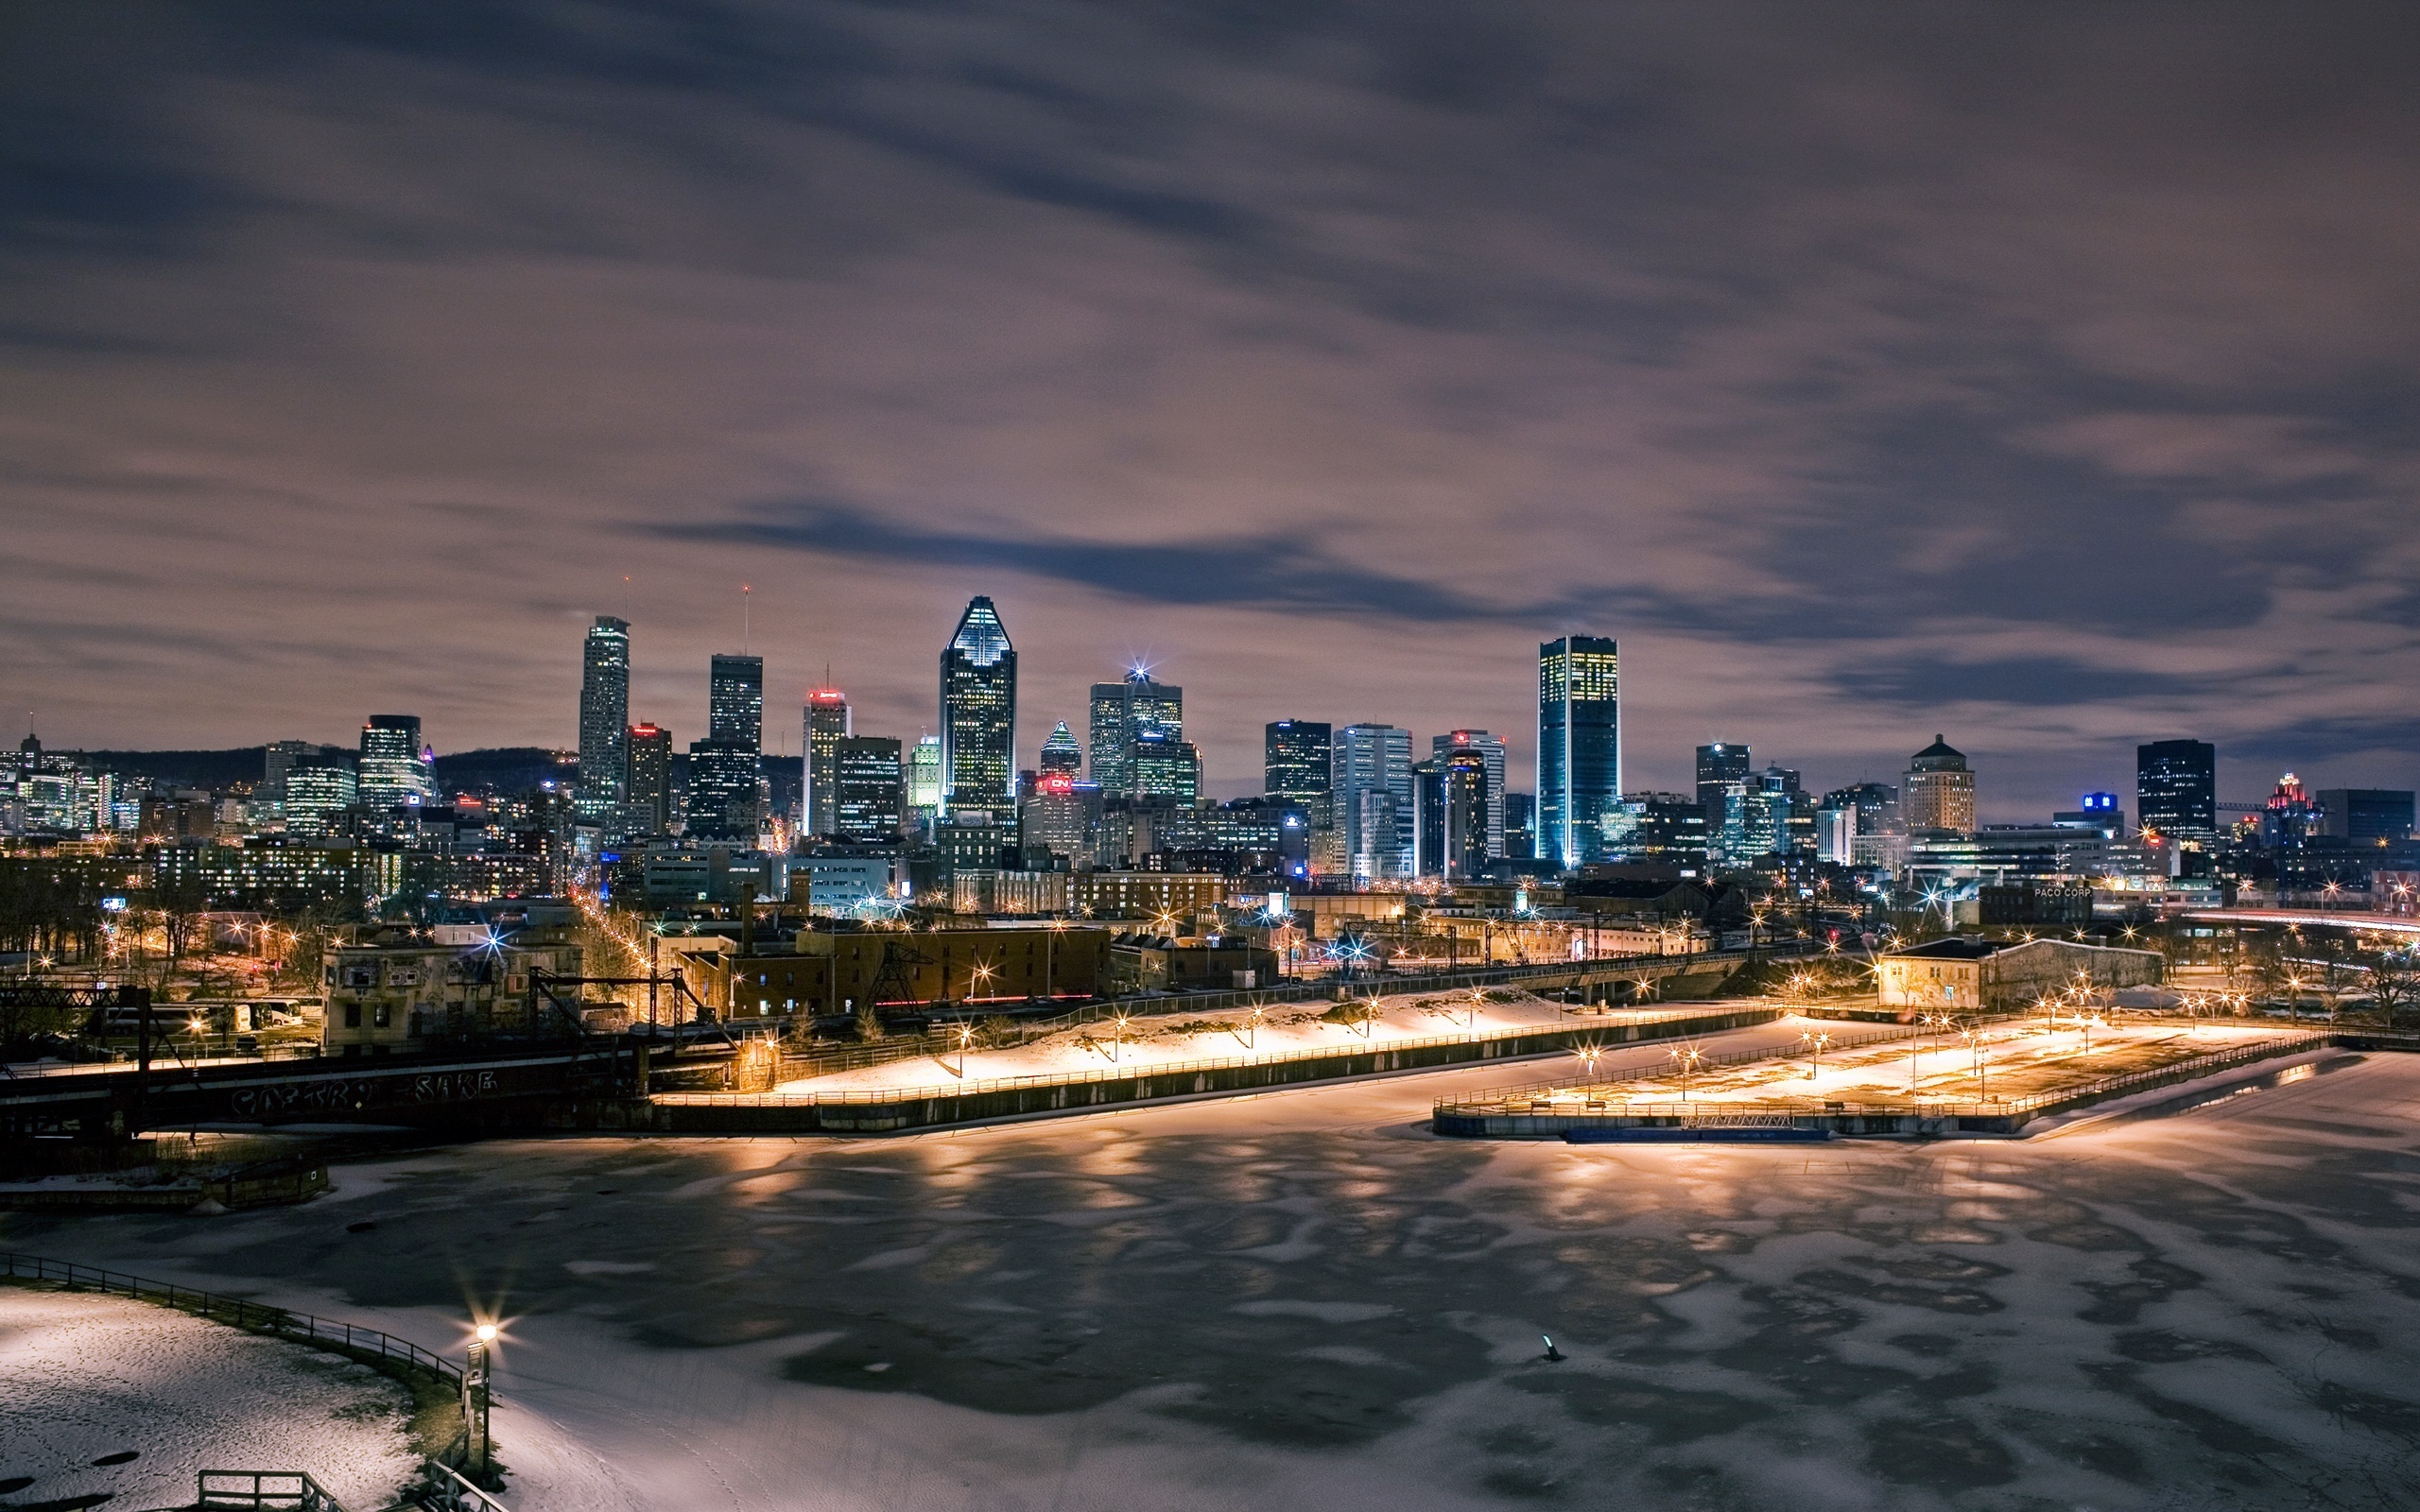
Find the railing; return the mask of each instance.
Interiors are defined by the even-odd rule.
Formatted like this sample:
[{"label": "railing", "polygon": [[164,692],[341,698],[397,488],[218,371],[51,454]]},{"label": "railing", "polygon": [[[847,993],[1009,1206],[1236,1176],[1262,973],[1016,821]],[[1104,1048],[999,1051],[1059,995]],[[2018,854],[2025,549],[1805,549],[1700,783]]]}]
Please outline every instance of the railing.
[{"label": "railing", "polygon": [[17,1253],[0,1253],[0,1273],[8,1277],[57,1282],[71,1290],[91,1289],[168,1305],[210,1320],[323,1346],[371,1353],[427,1372],[457,1392],[461,1386],[461,1368],[430,1350],[380,1331],[114,1272]]},{"label": "railing", "polygon": [[[1632,1081],[1656,1079],[1675,1074],[1670,1064],[1654,1063],[1501,1089],[1492,1089],[1461,1097],[1437,1101],[1432,1107],[1439,1111],[1534,1100],[1557,1092]],[[1700,1056],[1690,1063],[1691,1075],[1702,1068],[1807,1057],[1809,1051],[1804,1046],[1782,1045]],[[1824,1048],[1824,1055],[1909,1038],[1903,1030],[1834,1040]]]},{"label": "railing", "polygon": [[[1919,1097],[1878,1104],[1824,1099],[1821,1108],[1793,1108],[1799,1116],[2000,1116],[2046,1111],[2082,1101],[2093,1101],[2132,1089],[2188,1080],[2243,1064],[2292,1055],[2331,1042],[2335,1037],[2324,1032],[2258,1040],[2252,1044],[2022,1098],[1981,1101],[1928,1100]],[[1767,1103],[1695,1101],[1685,1099],[1657,1102],[1623,1101],[1619,1111],[1625,1116],[1725,1120],[1776,1111]],[[1547,1110],[1514,1107],[1526,1099],[1518,1092],[1436,1103],[1434,1111],[1467,1113],[1491,1108],[1516,1113]],[[1648,1068],[1659,1074],[1669,1074],[1661,1068]],[[1562,1091],[1580,1084],[1557,1084]],[[1601,1099],[1590,1106],[1604,1108]]]},{"label": "railing", "polygon": [[423,1503],[446,1512],[510,1512],[506,1505],[441,1462],[432,1460],[424,1463],[423,1469],[424,1482],[427,1488]]},{"label": "railing", "polygon": [[[1229,1057],[1112,1065],[1078,1073],[1040,1074],[935,1085],[795,1093],[756,1093],[669,1092],[657,1094],[655,1101],[670,1104],[693,1103],[722,1107],[845,1106],[908,1102],[1053,1085],[1080,1085],[1332,1058],[1341,1056],[1410,1050],[1455,1044],[1480,1044],[1537,1035],[1599,1033],[1602,1025],[1555,1022],[1484,1033],[1400,1038]],[[1736,1007],[1644,1013],[1625,1021],[1633,1024],[1656,1024],[1746,1012],[1780,1012],[1769,1005],[1745,999]]]},{"label": "railing", "polygon": [[[1704,952],[1610,956],[1528,965],[1473,966],[1425,975],[1351,982],[1330,978],[1287,982],[1262,988],[1122,997],[1088,1004],[1049,1019],[1019,1021],[1000,1044],[1017,1044],[1119,1016],[1150,1017],[1225,1011],[1260,1005],[1316,1001],[1332,996],[1339,988],[1389,996],[1412,996],[1475,987],[1498,986],[1589,971],[1643,970],[1651,967],[1745,961],[1754,953],[1743,951]],[[856,1046],[829,1048],[784,1059],[786,1077],[824,1074],[925,1057],[954,1044],[945,1035],[929,1033]],[[1013,1005],[1016,1001],[963,1001],[915,1005],[930,1017],[975,1020]],[[1768,945],[1765,954],[1789,954]]]},{"label": "railing", "polygon": [[198,1508],[292,1509],[296,1512],[346,1512],[339,1502],[304,1471],[256,1471],[203,1470],[198,1474]]}]

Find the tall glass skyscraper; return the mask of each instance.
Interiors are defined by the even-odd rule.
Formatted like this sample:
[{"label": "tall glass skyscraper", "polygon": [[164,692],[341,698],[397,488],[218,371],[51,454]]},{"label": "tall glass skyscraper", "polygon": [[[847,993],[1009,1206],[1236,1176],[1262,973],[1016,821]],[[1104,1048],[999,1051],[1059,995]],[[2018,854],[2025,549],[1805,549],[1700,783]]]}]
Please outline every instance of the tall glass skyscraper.
[{"label": "tall glass skyscraper", "polygon": [[1696,797],[1703,814],[1704,835],[1713,857],[1738,863],[1749,859],[1755,853],[1748,850],[1746,802],[1752,762],[1751,747],[1745,743],[1719,742],[1696,747]]},{"label": "tall glass skyscraper", "polygon": [[1340,833],[1346,872],[1357,883],[1404,879],[1416,875],[1416,814],[1409,730],[1383,724],[1361,723],[1337,732],[1333,747],[1331,787],[1336,828]]},{"label": "tall glass skyscraper", "polygon": [[425,802],[434,797],[433,759],[422,743],[420,719],[412,714],[371,715],[362,731],[359,749],[357,787],[359,802],[373,813],[382,813],[398,805]]},{"label": "tall glass skyscraper", "polygon": [[762,752],[763,658],[755,656],[717,654],[711,658],[708,740],[745,747],[755,754]]},{"label": "tall glass skyscraper", "polygon": [[854,734],[852,710],[840,689],[826,687],[810,691],[804,707],[802,748],[804,758],[804,829],[809,834],[829,835],[839,833],[838,757],[840,743]]},{"label": "tall glass skyscraper", "polygon": [[2151,743],[2138,746],[2138,826],[2182,841],[2214,844],[2217,832],[2217,808],[2215,799],[2215,746],[2189,739]]},{"label": "tall glass skyscraper", "polygon": [[1082,750],[1064,722],[1061,720],[1040,748],[1038,772],[1045,773],[1063,773],[1072,777],[1081,770],[1083,756]]},{"label": "tall glass skyscraper", "polygon": [[945,811],[959,808],[1013,810],[1016,683],[1016,655],[991,599],[973,597],[941,660],[940,693],[942,804]]},{"label": "tall glass skyscraper", "polygon": [[1288,719],[1266,724],[1264,748],[1265,769],[1264,791],[1267,795],[1306,803],[1325,798],[1330,791],[1332,729],[1328,723]]},{"label": "tall glass skyscraper", "polygon": [[1617,647],[1613,638],[1567,636],[1540,645],[1536,804],[1539,855],[1568,869],[1599,859],[1604,814],[1621,798]]},{"label": "tall glass skyscraper", "polygon": [[1090,689],[1089,716],[1093,781],[1107,794],[1131,794],[1138,792],[1132,760],[1136,740],[1154,731],[1168,741],[1183,740],[1183,688],[1152,680],[1145,667],[1131,669],[1121,683],[1095,683]]},{"label": "tall glass skyscraper", "polygon": [[669,730],[645,723],[628,729],[627,797],[622,823],[627,833],[644,837],[667,833],[673,817],[672,788],[673,745]]},{"label": "tall glass skyscraper", "polygon": [[1459,748],[1478,752],[1487,766],[1489,809],[1487,816],[1484,855],[1486,859],[1502,859],[1505,854],[1504,803],[1508,755],[1504,742],[1484,730],[1462,730],[1432,737],[1431,757],[1442,761]]},{"label": "tall glass skyscraper", "polygon": [[585,637],[579,706],[579,777],[576,811],[580,820],[608,825],[617,822],[626,807],[628,789],[628,756],[627,742],[630,659],[629,624],[615,616],[598,615]]}]

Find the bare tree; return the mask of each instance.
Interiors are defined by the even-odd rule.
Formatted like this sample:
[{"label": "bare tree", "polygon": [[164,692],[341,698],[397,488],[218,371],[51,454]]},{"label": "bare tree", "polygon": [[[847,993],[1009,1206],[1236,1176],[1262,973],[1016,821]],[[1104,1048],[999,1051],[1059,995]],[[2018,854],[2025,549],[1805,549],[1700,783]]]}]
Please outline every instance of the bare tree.
[{"label": "bare tree", "polygon": [[2401,1018],[2420,998],[2420,973],[2415,973],[2409,954],[2386,954],[2371,968],[2369,986],[2372,1005],[2379,1013],[2390,1030],[2397,1028]]}]

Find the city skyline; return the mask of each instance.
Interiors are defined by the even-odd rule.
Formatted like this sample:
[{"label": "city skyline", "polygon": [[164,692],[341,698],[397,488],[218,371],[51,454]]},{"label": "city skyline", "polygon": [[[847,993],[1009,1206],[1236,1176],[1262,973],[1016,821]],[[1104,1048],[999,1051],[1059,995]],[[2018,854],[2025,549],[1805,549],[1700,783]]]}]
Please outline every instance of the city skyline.
[{"label": "city skyline", "polygon": [[[566,743],[568,645],[600,613],[640,627],[631,712],[695,738],[704,657],[739,645],[743,581],[785,703],[828,661],[870,730],[924,729],[929,627],[986,593],[1016,625],[1033,713],[1073,718],[1085,686],[1144,653],[1184,687],[1216,792],[1244,778],[1263,722],[1308,713],[1268,682],[1305,644],[1351,674],[1321,718],[1527,734],[1518,646],[1577,630],[1617,637],[1639,673],[1625,732],[1636,789],[1685,787],[1694,746],[1743,740],[1831,782],[1881,777],[1940,729],[1985,772],[1987,816],[2121,785],[2136,742],[2208,739],[2236,799],[2288,766],[2350,785],[2407,785],[2420,761],[2411,472],[2407,99],[2384,49],[2326,7],[2251,27],[1973,13],[1834,26],[1779,9],[1712,20],[1530,12],[1411,18],[1380,33],[1273,15],[1213,36],[1136,15],[1108,25],[1115,68],[977,8],[936,19],[739,10],[717,27],[623,38],[574,7],[469,34],[436,18],[177,12],[123,32],[53,7],[14,36],[38,130],[0,145],[42,189],[0,222],[0,341],[11,385],[13,609],[0,623],[0,703],[62,747],[200,747],[345,734],[368,711],[418,709],[441,748]],[[809,79],[761,73],[770,56],[827,58]],[[1115,151],[1084,128],[1097,115],[1139,123]]]}]

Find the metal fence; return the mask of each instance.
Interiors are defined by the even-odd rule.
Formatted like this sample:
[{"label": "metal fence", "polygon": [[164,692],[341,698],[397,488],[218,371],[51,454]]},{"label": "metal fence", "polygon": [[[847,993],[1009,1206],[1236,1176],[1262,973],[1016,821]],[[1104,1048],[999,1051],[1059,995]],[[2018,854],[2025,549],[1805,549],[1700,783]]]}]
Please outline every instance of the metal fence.
[{"label": "metal fence", "polygon": [[[1461,1097],[1439,1100],[1432,1106],[1439,1111],[1530,1101],[1557,1092],[1674,1075],[1673,1065],[1652,1063],[1500,1089],[1492,1089]],[[1698,1069],[1806,1057],[1810,1051],[1801,1046],[1782,1045],[1700,1056],[1691,1064],[1692,1075]],[[1825,1047],[1824,1055],[1908,1038],[1905,1029],[1836,1039]]]},{"label": "metal fence", "polygon": [[112,1271],[16,1253],[0,1253],[0,1273],[12,1278],[56,1282],[71,1290],[93,1290],[166,1305],[235,1327],[301,1340],[315,1345],[373,1354],[426,1372],[457,1392],[461,1386],[461,1368],[439,1354],[381,1331]]},{"label": "metal fence", "polygon": [[[1336,1058],[1340,1056],[1413,1050],[1442,1045],[1488,1043],[1533,1036],[1595,1032],[1598,1024],[1543,1023],[1487,1033],[1370,1040],[1359,1045],[1343,1044],[1215,1058],[1110,1065],[1086,1071],[965,1080],[949,1084],[794,1093],[666,1092],[655,1096],[660,1103],[752,1107],[856,1106],[909,1102],[1052,1085],[1083,1085],[1142,1077],[1180,1075],[1237,1068]],[[1626,1023],[1648,1025],[1742,1013],[1781,1011],[1765,1005],[1743,1001],[1739,1007],[1711,1013],[1680,1009],[1641,1013],[1625,1019]]]}]

